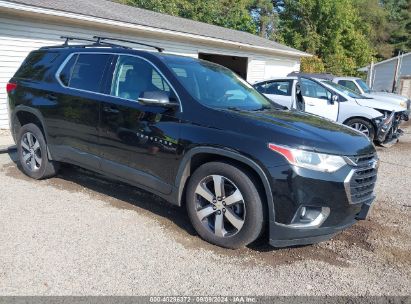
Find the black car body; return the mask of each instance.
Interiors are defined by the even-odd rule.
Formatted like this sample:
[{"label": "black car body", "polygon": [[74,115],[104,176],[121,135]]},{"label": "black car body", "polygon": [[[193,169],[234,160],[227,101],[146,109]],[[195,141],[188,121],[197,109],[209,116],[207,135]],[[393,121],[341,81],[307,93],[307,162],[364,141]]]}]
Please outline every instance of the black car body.
[{"label": "black car body", "polygon": [[[32,123],[42,131],[47,147],[47,156],[50,162],[67,162],[107,175],[149,191],[176,205],[186,204],[185,196],[190,179],[199,167],[210,162],[219,162],[242,170],[253,181],[260,196],[265,219],[263,226],[268,228],[270,244],[279,247],[317,242],[328,238],[366,216],[373,200],[378,161],[374,147],[366,137],[354,130],[314,116],[279,109],[269,102],[270,106],[253,109],[230,107],[216,107],[204,104],[196,97],[187,67],[198,65],[216,73],[231,73],[224,68],[195,59],[116,47],[89,47],[81,46],[46,47],[31,53],[8,85],[11,130],[18,145],[21,139],[23,126]],[[337,162],[346,161],[334,173],[297,165],[287,158],[288,149],[296,149],[297,153],[314,153],[303,157],[317,157],[317,152],[325,161],[335,156]],[[127,83],[128,76],[135,81],[143,74],[151,78],[150,91],[133,93],[134,86]],[[143,69],[129,72],[135,60],[153,68],[148,72]],[[242,86],[252,94],[261,95],[245,83]],[[203,90],[213,98],[212,93],[219,91],[210,87]],[[23,146],[21,158],[31,157]],[[120,92],[124,96],[113,96],[113,86]],[[237,92],[229,92],[224,100],[232,98]],[[235,242],[225,247],[239,247]],[[217,230],[216,224],[211,224],[211,229]],[[226,246],[223,240],[215,244]],[[238,216],[246,211],[235,211]],[[220,204],[216,211],[223,210]],[[86,79],[94,79],[91,84]]]}]

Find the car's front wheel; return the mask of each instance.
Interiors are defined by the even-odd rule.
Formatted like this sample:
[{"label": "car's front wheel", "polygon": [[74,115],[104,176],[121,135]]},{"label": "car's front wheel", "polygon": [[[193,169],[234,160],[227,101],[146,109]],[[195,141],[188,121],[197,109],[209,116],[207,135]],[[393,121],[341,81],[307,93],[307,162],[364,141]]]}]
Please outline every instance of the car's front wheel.
[{"label": "car's front wheel", "polygon": [[41,179],[50,177],[56,174],[58,169],[58,163],[49,160],[47,150],[46,142],[42,132],[37,125],[29,123],[21,127],[17,137],[17,147],[20,165],[25,174],[35,179]]},{"label": "car's front wheel", "polygon": [[245,246],[257,239],[262,232],[264,219],[264,210],[262,201],[256,186],[250,176],[252,176],[232,165],[224,162],[210,162],[199,167],[190,178],[186,194],[186,198],[187,210],[191,221],[198,234],[205,240],[211,243],[219,246],[233,249]]},{"label": "car's front wheel", "polygon": [[374,140],[375,134],[375,129],[372,123],[364,119],[358,118],[348,120],[345,124],[359,131],[368,137],[372,140]]}]

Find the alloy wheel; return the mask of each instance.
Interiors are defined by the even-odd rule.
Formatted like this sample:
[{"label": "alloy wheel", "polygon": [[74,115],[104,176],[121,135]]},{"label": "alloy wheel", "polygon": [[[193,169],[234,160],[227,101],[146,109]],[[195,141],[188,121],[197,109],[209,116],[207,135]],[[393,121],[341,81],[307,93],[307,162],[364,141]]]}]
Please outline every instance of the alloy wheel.
[{"label": "alloy wheel", "polygon": [[355,122],[357,123],[352,124],[351,127],[359,131],[368,137],[370,136],[370,132],[368,128],[368,127],[361,123]]},{"label": "alloy wheel", "polygon": [[40,147],[40,143],[33,133],[27,131],[22,137],[21,142],[22,152],[22,156],[23,162],[30,171],[34,171],[39,170],[42,162],[42,155]]},{"label": "alloy wheel", "polygon": [[205,228],[214,234],[219,237],[227,237],[232,236],[238,233],[244,225],[246,213],[245,204],[242,193],[236,185],[226,177],[219,175],[211,175],[204,178],[198,185],[195,191],[196,199],[196,213],[198,218]]}]

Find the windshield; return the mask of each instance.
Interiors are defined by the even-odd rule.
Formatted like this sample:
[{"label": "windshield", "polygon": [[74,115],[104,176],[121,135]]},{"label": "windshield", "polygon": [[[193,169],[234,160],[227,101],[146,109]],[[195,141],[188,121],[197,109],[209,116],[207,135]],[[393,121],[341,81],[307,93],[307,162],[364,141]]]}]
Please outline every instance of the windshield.
[{"label": "windshield", "polygon": [[357,81],[356,79],[357,84],[361,87],[365,94],[366,93],[370,93],[371,91],[371,90],[368,86],[362,79],[358,79]]},{"label": "windshield", "polygon": [[181,57],[171,57],[164,56],[162,59],[180,81],[187,91],[201,104],[214,108],[237,110],[251,110],[249,111],[279,108],[280,106],[270,101],[258,92],[249,84],[229,69],[204,61]]},{"label": "windshield", "polygon": [[350,90],[346,87],[333,82],[328,80],[322,82],[332,87],[338,91],[343,93],[346,95],[347,95],[352,98],[359,99],[364,99],[364,97]]}]

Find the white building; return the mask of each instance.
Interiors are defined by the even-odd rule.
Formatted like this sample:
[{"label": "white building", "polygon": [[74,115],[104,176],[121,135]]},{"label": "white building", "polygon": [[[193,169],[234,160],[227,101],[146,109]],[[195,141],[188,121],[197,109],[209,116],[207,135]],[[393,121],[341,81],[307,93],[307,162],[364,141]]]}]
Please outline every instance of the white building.
[{"label": "white building", "polygon": [[30,51],[46,45],[53,45],[63,43],[59,36],[66,35],[89,38],[95,35],[115,37],[143,42],[160,46],[164,48],[166,53],[171,53],[205,59],[219,63],[232,69],[251,83],[268,78],[278,76],[284,76],[293,71],[298,71],[301,57],[311,55],[248,33],[228,29],[199,22],[157,13],[104,0],[85,1],[81,0],[22,0],[6,1],[0,0],[0,128],[8,128],[8,121],[5,86]]}]

